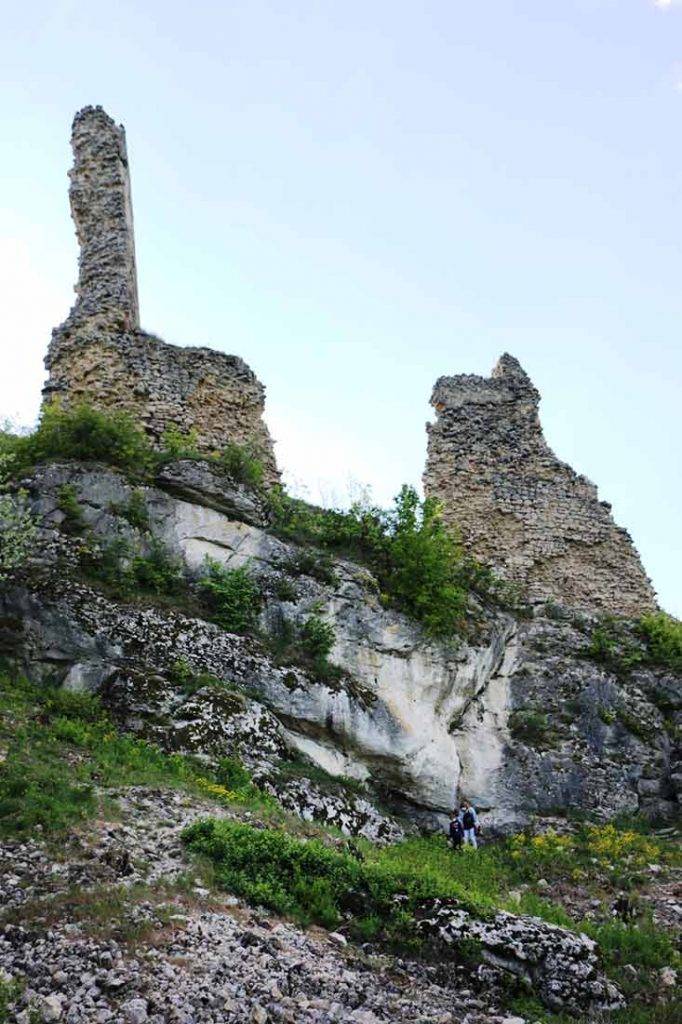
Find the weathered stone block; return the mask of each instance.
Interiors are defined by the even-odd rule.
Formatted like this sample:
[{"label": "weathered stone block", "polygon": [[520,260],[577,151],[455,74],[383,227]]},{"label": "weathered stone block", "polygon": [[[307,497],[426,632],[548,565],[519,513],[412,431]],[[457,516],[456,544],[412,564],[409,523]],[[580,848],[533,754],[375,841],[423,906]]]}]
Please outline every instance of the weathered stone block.
[{"label": "weathered stone block", "polygon": [[264,526],[266,519],[263,500],[251,489],[232,480],[205,461],[182,459],[163,466],[157,475],[157,482],[160,487],[186,500],[223,513],[227,516],[255,526]]},{"label": "weathered stone block", "polygon": [[489,920],[476,919],[454,901],[435,900],[423,909],[420,927],[423,933],[453,948],[464,939],[479,941],[483,960],[529,982],[547,1005],[554,1010],[613,1010],[624,1006],[624,1000],[618,989],[601,973],[596,943],[584,934],[576,934],[558,926],[546,923],[537,918],[520,917],[501,911]]}]

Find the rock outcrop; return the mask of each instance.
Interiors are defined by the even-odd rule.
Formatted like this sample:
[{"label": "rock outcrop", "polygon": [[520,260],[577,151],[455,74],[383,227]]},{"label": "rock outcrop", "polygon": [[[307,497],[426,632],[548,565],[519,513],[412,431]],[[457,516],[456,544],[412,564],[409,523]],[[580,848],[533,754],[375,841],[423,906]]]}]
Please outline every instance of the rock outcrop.
[{"label": "rock outcrop", "polygon": [[596,486],[558,459],[545,442],[538,415],[539,394],[515,358],[504,354],[488,379],[468,374],[438,379],[430,401],[436,411],[436,422],[428,426],[428,454],[424,480],[425,492],[441,501],[447,521],[458,528],[465,544],[478,558],[527,591],[532,598],[589,611],[634,616],[655,608],[654,592],[627,532],[614,523],[608,503],[598,501]]},{"label": "rock outcrop", "polygon": [[[553,814],[576,806],[602,817],[625,810],[672,816],[678,811],[679,758],[674,723],[682,713],[680,680],[661,670],[642,668],[621,680],[585,656],[593,621],[554,613],[521,620],[503,611],[479,609],[479,636],[457,645],[426,640],[416,624],[380,604],[375,581],[366,568],[337,559],[331,583],[300,573],[298,549],[256,524],[257,499],[247,500],[244,487],[209,474],[202,484],[227,508],[241,508],[247,521],[178,496],[187,468],[164,467],[157,486],[136,489],[145,502],[151,535],[184,564],[189,591],[207,556],[228,568],[248,565],[265,596],[260,628],[267,639],[286,626],[293,631],[315,613],[334,626],[336,640],[331,657],[343,670],[339,680],[324,682],[296,664],[279,664],[259,638],[236,636],[177,609],[112,599],[82,579],[78,569],[79,538],[63,536],[60,495],[66,485],[76,497],[92,544],[121,539],[133,550],[144,550],[150,535],[124,518],[135,487],[115,470],[71,463],[41,467],[26,483],[33,510],[43,525],[33,567],[1,598],[6,650],[12,649],[32,678],[59,677],[69,687],[88,687],[104,693],[124,725],[174,750],[191,750],[209,758],[235,754],[268,773],[288,748],[334,776],[347,776],[366,783],[370,800],[383,800],[413,821],[431,824],[448,811],[458,794],[472,796],[492,826],[506,829],[534,813]],[[227,684],[228,690],[185,694],[173,679],[172,668],[178,660]],[[191,469],[192,493],[198,493],[201,473]],[[308,806],[321,803],[309,789]],[[304,806],[299,790],[290,799]]]},{"label": "rock outcrop", "polygon": [[420,925],[422,932],[454,948],[464,939],[478,941],[481,945],[483,958],[493,966],[500,967],[522,979],[540,994],[546,1005],[555,1010],[614,1010],[624,1006],[624,1000],[616,987],[608,982],[600,971],[595,942],[585,935],[573,933],[535,918],[518,917],[502,911],[489,920],[477,919],[455,903],[437,900],[429,907],[424,908]]},{"label": "rock outcrop", "polygon": [[219,451],[232,442],[250,447],[263,463],[267,484],[279,480],[272,439],[262,418],[266,390],[241,358],[206,348],[173,346],[140,329],[129,169],[124,131],[99,107],[85,107],[74,118],[72,141],[75,165],[70,173],[70,202],[80,248],[77,300],[66,321],[54,331],[45,364],[50,374],[44,390],[45,401],[59,400],[63,405],[89,404],[98,408],[128,411],[145,429],[155,444],[161,444],[168,430],[191,436],[193,445],[201,452]]}]

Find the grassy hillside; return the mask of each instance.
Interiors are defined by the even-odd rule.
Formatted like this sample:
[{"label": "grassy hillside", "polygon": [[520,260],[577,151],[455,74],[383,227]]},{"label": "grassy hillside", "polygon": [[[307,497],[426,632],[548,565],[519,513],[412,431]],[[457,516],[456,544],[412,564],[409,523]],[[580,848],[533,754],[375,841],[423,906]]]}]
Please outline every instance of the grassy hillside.
[{"label": "grassy hillside", "polygon": [[[359,840],[351,850],[339,834],[292,818],[253,784],[243,766],[226,760],[213,772],[187,757],[165,754],[155,746],[118,733],[95,698],[32,685],[4,673],[0,679],[0,837],[40,840],[49,845],[75,826],[87,831],[88,821],[104,811],[115,814],[105,790],[136,785],[175,789],[234,812],[231,820],[204,820],[185,831],[188,852],[210,865],[210,882],[307,926],[312,923],[344,931],[349,938],[417,957],[425,955],[411,914],[422,899],[435,896],[454,897],[476,915],[487,916],[500,907],[589,933],[601,946],[607,971],[632,1001],[627,1011],[614,1015],[614,1022],[674,1022],[682,1015],[680,997],[660,1003],[662,971],[681,967],[672,931],[654,922],[649,898],[682,867],[679,846],[671,839],[652,834],[641,822],[573,825],[566,833],[520,834],[505,841],[487,843],[480,851],[453,854],[442,836],[415,838],[384,848]],[[522,993],[511,992],[508,1005],[531,1020],[559,1020]],[[633,915],[627,922],[611,915],[615,898],[627,892]],[[464,949],[461,956],[475,957],[475,949]],[[398,905],[393,899],[397,894],[407,898]]]}]

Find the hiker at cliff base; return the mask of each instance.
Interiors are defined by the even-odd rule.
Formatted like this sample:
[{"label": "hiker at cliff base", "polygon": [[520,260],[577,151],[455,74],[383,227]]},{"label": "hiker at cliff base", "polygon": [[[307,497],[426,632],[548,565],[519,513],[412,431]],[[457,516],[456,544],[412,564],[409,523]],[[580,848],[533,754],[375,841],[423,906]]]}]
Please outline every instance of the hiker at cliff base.
[{"label": "hiker at cliff base", "polygon": [[462,802],[459,814],[459,820],[462,826],[464,842],[467,845],[471,845],[474,849],[477,848],[477,835],[480,834],[480,827],[476,811],[467,799]]},{"label": "hiker at cliff base", "polygon": [[450,814],[449,831],[449,840],[453,850],[460,850],[463,844],[464,838],[464,834],[462,824],[459,817],[459,808],[454,808]]}]

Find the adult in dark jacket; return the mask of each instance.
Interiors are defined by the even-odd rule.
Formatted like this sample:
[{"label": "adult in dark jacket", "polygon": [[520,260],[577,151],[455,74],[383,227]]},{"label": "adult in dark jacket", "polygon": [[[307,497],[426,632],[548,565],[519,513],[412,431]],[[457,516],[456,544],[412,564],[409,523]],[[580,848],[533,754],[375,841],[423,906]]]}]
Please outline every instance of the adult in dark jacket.
[{"label": "adult in dark jacket", "polygon": [[477,834],[480,830],[477,814],[475,809],[468,800],[463,800],[458,817],[463,830],[463,837],[465,845],[471,845],[475,850],[477,847]]}]

